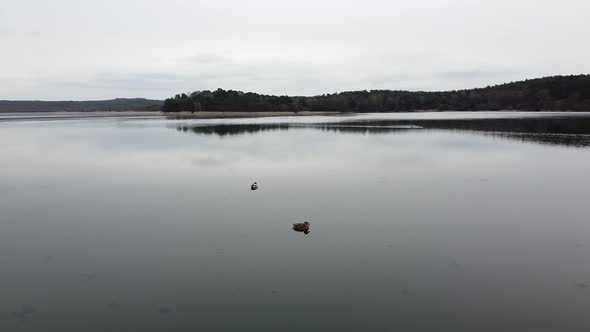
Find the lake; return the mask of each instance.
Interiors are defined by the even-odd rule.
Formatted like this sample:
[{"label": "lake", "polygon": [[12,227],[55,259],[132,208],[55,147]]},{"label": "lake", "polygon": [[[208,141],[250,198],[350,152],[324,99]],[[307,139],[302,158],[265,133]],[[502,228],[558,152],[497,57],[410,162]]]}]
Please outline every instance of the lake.
[{"label": "lake", "polygon": [[[0,331],[588,331],[590,327],[590,195],[590,113],[455,113],[451,112],[201,120],[145,115],[140,116],[98,117],[0,114]],[[309,235],[291,230],[291,224],[306,221],[312,224]],[[249,189],[254,180],[261,186],[256,192]]]}]

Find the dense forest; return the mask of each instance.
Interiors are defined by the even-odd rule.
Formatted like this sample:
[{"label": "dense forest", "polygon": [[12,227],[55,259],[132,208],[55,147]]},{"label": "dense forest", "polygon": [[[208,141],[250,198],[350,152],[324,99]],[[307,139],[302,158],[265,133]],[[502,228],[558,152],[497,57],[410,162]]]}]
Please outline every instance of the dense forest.
[{"label": "dense forest", "polygon": [[525,111],[554,110],[590,111],[590,75],[579,75],[575,76],[557,76],[527,80],[482,88],[441,92],[421,92],[378,90],[344,92],[308,97],[300,97],[262,95],[257,93],[218,89],[214,91],[198,91],[188,94],[184,93],[165,100],[161,110],[165,112],[235,111],[239,112],[256,111],[289,111],[293,112],[306,111],[373,112],[388,112],[428,110],[480,111],[489,110],[521,110]]},{"label": "dense forest", "polygon": [[141,98],[116,98],[118,99],[94,101],[18,101],[0,100],[0,112],[40,112],[63,111],[155,111],[159,110],[162,104],[162,100],[153,100]]}]

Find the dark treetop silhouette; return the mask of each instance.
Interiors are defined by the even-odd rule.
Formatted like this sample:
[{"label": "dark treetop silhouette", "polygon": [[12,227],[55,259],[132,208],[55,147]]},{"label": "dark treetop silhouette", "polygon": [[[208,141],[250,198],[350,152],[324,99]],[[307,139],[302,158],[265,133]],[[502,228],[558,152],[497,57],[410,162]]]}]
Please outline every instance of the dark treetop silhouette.
[{"label": "dark treetop silhouette", "polygon": [[442,92],[421,92],[378,90],[345,92],[308,97],[294,96],[296,97],[264,95],[250,92],[245,93],[240,91],[218,89],[214,91],[196,91],[188,95],[184,93],[165,100],[161,109],[165,112],[195,112],[206,111],[215,112],[234,111],[238,112],[259,111],[283,111],[288,112],[311,111],[366,112],[386,112],[428,110],[478,111],[485,110],[515,110],[534,111],[539,110],[590,111],[590,75],[578,75],[576,76],[556,76],[510,83],[482,88]]},{"label": "dark treetop silhouette", "polygon": [[86,101],[22,101],[0,100],[0,112],[41,112],[64,111],[74,111],[78,112],[83,111],[158,111],[162,104],[162,100],[155,100],[140,98],[118,98],[110,100]]}]

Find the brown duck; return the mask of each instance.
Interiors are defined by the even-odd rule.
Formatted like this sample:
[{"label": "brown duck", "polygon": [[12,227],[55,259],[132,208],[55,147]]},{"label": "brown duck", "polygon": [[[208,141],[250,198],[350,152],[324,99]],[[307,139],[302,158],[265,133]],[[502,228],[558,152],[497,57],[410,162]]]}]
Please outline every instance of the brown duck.
[{"label": "brown duck", "polygon": [[310,227],[310,223],[308,223],[307,221],[303,223],[297,223],[293,224],[293,230],[301,232],[309,232]]}]

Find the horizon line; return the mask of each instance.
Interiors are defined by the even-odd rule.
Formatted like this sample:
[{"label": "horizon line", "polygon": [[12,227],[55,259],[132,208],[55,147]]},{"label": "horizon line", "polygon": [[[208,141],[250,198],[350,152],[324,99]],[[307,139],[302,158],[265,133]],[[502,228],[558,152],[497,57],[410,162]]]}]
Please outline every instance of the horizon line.
[{"label": "horizon line", "polygon": [[530,78],[484,86],[459,89],[445,90],[414,90],[392,89],[375,89],[345,90],[328,93],[309,95],[270,94],[260,93],[252,91],[246,91],[234,89],[224,89],[219,87],[215,89],[208,90],[208,89],[179,92],[173,94],[166,98],[135,97],[116,97],[104,99],[49,99],[0,99],[0,102],[98,102],[118,100],[130,100],[137,99],[163,102],[167,98],[171,98],[178,94],[186,93],[190,93],[198,91],[215,91],[221,89],[227,91],[236,91],[246,93],[255,93],[260,95],[273,96],[283,96],[307,98],[312,97],[317,97],[325,95],[340,94],[342,93],[368,91],[366,92],[377,91],[390,91],[399,92],[422,93],[439,93],[475,90],[483,89],[505,85],[525,82],[535,80],[539,80],[552,78],[567,77],[590,76],[590,74],[583,73],[579,74],[564,74],[543,76],[541,77]]}]

